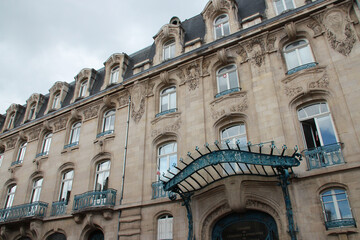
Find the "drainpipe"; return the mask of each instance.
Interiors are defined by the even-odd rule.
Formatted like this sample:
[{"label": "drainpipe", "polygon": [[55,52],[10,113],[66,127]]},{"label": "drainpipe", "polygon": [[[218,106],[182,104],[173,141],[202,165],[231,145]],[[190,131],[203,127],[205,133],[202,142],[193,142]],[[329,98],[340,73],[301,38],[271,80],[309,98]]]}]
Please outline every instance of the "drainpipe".
[{"label": "drainpipe", "polygon": [[[129,96],[128,109],[127,123],[125,139],[124,157],[123,160],[123,167],[122,180],[120,196],[120,200],[119,204],[121,205],[122,203],[124,191],[125,169],[126,167],[127,152],[128,140],[129,122],[130,118],[130,110],[131,100],[131,96]],[[121,210],[119,211],[118,224],[117,238],[118,240],[120,239],[119,235],[120,227]]]}]

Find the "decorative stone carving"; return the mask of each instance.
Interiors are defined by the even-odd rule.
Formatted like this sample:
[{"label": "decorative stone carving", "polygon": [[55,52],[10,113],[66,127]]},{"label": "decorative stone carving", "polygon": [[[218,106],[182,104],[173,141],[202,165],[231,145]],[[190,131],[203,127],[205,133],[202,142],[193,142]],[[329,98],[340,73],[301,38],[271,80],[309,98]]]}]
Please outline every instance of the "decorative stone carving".
[{"label": "decorative stone carving", "polygon": [[16,142],[16,138],[11,138],[7,140],[6,143],[6,148],[7,150],[12,149],[15,147]]},{"label": "decorative stone carving", "polygon": [[48,120],[45,120],[43,123],[43,129],[47,131],[51,131],[52,129],[52,127],[50,125]]},{"label": "decorative stone carving", "polygon": [[155,85],[155,83],[151,82],[153,83],[148,82],[146,90],[146,96],[149,97],[154,95],[153,90],[153,89]]},{"label": "decorative stone carving", "polygon": [[130,91],[131,97],[131,116],[135,123],[138,123],[140,120],[145,111],[145,98],[146,90],[143,84],[137,83],[135,83],[135,84]]},{"label": "decorative stone carving", "polygon": [[170,124],[162,128],[156,129],[152,131],[151,136],[154,138],[167,132],[176,132],[180,129],[181,125],[181,121],[179,118],[174,124]]},{"label": "decorative stone carving", "polygon": [[167,71],[164,71],[160,73],[160,79],[163,84],[167,85],[169,82],[169,75]]},{"label": "decorative stone carving", "polygon": [[268,52],[272,52],[276,51],[275,47],[276,37],[268,37],[266,41],[266,47]]},{"label": "decorative stone carving", "polygon": [[0,235],[2,239],[7,240],[8,238],[9,233],[8,229],[4,224],[2,227],[1,225],[0,231]]},{"label": "decorative stone carving", "polygon": [[346,16],[344,12],[338,9],[332,9],[324,14],[323,21],[326,31],[326,35],[330,45],[334,50],[344,55],[345,56],[349,55],[356,41],[356,36],[349,20]]},{"label": "decorative stone carving", "polygon": [[187,83],[189,91],[192,91],[198,88],[200,80],[199,82],[199,79],[201,74],[200,69],[200,63],[198,62],[194,62],[189,64],[180,70],[177,74],[177,75],[180,79],[182,84]]},{"label": "decorative stone carving", "polygon": [[316,81],[312,82],[309,84],[309,88],[328,88],[329,86],[329,77],[325,74],[322,78]]},{"label": "decorative stone carving", "polygon": [[107,96],[104,96],[102,100],[103,100],[104,105],[109,108],[112,107],[113,104],[111,98],[110,99],[109,95],[105,95]]},{"label": "decorative stone carving", "polygon": [[265,60],[266,49],[265,48],[265,43],[263,37],[259,37],[251,40],[246,44],[246,49],[251,59],[255,64],[256,66],[261,67],[263,63]]},{"label": "decorative stone carving", "polygon": [[221,100],[216,100],[211,103],[210,111],[212,117],[215,121],[219,119],[223,116],[227,114],[236,113],[241,113],[245,112],[248,108],[248,101],[246,92],[239,92],[234,94],[234,96],[228,96]]},{"label": "decorative stone carving", "polygon": [[74,119],[81,119],[81,117],[78,110],[76,109],[72,109],[71,112],[71,118]]},{"label": "decorative stone carving", "polygon": [[316,37],[322,35],[324,32],[322,27],[319,23],[317,19],[317,17],[313,17],[313,21],[312,19],[307,25],[308,28],[312,29],[312,30],[314,33],[314,37]]},{"label": "decorative stone carving", "polygon": [[202,70],[203,76],[209,76],[210,74],[208,69],[210,65],[210,61],[209,60],[205,60],[204,62],[203,60],[202,66]]},{"label": "decorative stone carving", "polygon": [[278,212],[275,209],[268,205],[262,202],[255,200],[251,199],[247,199],[245,205],[247,209],[249,209],[262,210],[260,211],[266,212],[273,216],[275,218],[279,220],[280,222],[280,217]]},{"label": "decorative stone carving", "polygon": [[61,117],[55,121],[53,125],[54,125],[54,131],[59,131],[65,129],[67,121],[68,120],[67,117]]},{"label": "decorative stone carving", "polygon": [[84,119],[85,120],[86,120],[97,117],[98,116],[98,112],[100,107],[99,105],[97,105],[89,107],[83,111]]},{"label": "decorative stone carving", "polygon": [[241,58],[240,62],[243,63],[247,61],[248,61],[248,56],[246,51],[245,48],[240,45],[238,50],[236,52]]},{"label": "decorative stone carving", "polygon": [[118,103],[119,103],[119,107],[123,107],[128,105],[129,99],[129,93],[127,92],[125,92],[121,94],[117,99]]},{"label": "decorative stone carving", "polygon": [[297,35],[297,31],[296,26],[294,22],[291,22],[287,24],[286,23],[284,28],[287,35],[289,39],[289,40],[293,40],[295,39]]},{"label": "decorative stone carving", "polygon": [[220,62],[224,65],[228,63],[228,58],[225,48],[223,48],[217,51],[217,57]]},{"label": "decorative stone carving", "polygon": [[302,92],[303,90],[303,88],[301,87],[289,88],[291,87],[285,87],[285,93],[288,97],[292,97]]},{"label": "decorative stone carving", "polygon": [[43,225],[42,221],[32,221],[30,224],[30,230],[34,238],[39,238],[41,236],[41,232]]},{"label": "decorative stone carving", "polygon": [[208,215],[202,224],[201,235],[201,239],[204,240],[210,239],[209,233],[210,231],[210,227],[213,223],[215,219],[219,218],[219,217],[224,215],[229,212],[231,212],[231,210],[227,203],[217,208],[212,212]]},{"label": "decorative stone carving", "polygon": [[219,12],[223,10],[227,10],[228,12],[231,8],[231,6],[230,2],[233,4],[234,1],[232,0],[212,0],[212,4],[209,4],[208,8],[204,10],[204,18],[207,19]]},{"label": "decorative stone carving", "polygon": [[[41,131],[41,128],[34,128],[36,129],[31,129],[29,133],[28,134],[28,141],[33,141],[38,139]],[[48,130],[47,128],[46,130]]]},{"label": "decorative stone carving", "polygon": [[19,139],[23,141],[27,141],[27,137],[22,129],[19,133]]}]

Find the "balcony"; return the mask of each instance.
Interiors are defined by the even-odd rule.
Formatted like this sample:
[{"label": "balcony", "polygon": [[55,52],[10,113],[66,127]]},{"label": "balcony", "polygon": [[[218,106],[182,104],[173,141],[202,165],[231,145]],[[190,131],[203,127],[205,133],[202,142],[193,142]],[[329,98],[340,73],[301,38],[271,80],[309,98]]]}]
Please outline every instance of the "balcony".
[{"label": "balcony", "polygon": [[325,222],[325,225],[327,230],[330,229],[344,227],[356,227],[356,224],[354,219],[353,218],[349,218],[347,219],[341,219]]},{"label": "balcony", "polygon": [[46,216],[46,212],[47,210],[48,204],[43,202],[36,202],[32,203],[26,204],[10,207],[12,208],[10,208],[0,210],[0,222],[6,222],[19,220],[27,218],[42,218]]},{"label": "balcony", "polygon": [[160,181],[156,181],[158,182],[153,182],[152,185],[152,199],[162,198],[167,197],[169,196],[169,192],[165,191],[164,191],[163,187],[163,183]]},{"label": "balcony", "polygon": [[100,137],[114,133],[114,130],[109,130],[107,131],[102,132],[98,134],[97,134],[96,138],[100,138]]},{"label": "balcony", "polygon": [[315,62],[310,62],[312,63],[309,63],[302,65],[296,67],[289,70],[289,71],[285,74],[290,75],[302,70],[312,68],[317,66],[315,65],[319,64]]},{"label": "balcony", "polygon": [[36,158],[44,156],[47,156],[48,155],[48,151],[44,152],[42,152],[37,154],[35,157]]},{"label": "balcony", "polygon": [[107,189],[109,190],[99,191],[90,191],[79,195],[75,195],[74,198],[73,211],[81,211],[99,207],[111,207],[115,206],[116,200],[116,190],[112,189]]},{"label": "balcony", "polygon": [[58,216],[65,215],[66,213],[67,206],[67,202],[65,201],[61,201],[57,202],[54,202],[52,203],[51,216]]},{"label": "balcony", "polygon": [[64,148],[65,149],[73,147],[78,145],[80,143],[78,142],[73,142],[73,143],[65,145]]},{"label": "balcony", "polygon": [[342,153],[341,148],[341,143],[335,143],[333,144],[327,145],[311,149],[304,150],[303,152],[306,158],[308,166],[308,170],[318,169],[321,168],[336,165],[345,163]]},{"label": "balcony", "polygon": [[177,108],[173,108],[173,109],[166,110],[159,113],[155,115],[156,118],[167,114],[176,112],[177,110]]},{"label": "balcony", "polygon": [[22,160],[18,160],[13,162],[12,161],[11,166],[19,165],[22,164],[23,161]]},{"label": "balcony", "polygon": [[227,89],[227,90],[220,92],[215,95],[215,98],[219,98],[219,97],[232,93],[241,91],[241,88],[237,87],[235,88]]}]

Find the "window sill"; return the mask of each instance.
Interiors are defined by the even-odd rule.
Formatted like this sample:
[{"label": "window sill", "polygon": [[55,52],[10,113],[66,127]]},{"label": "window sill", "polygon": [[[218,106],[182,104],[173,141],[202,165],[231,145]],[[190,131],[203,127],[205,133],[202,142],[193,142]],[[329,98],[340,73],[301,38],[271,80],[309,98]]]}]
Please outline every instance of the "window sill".
[{"label": "window sill", "polygon": [[303,70],[315,67],[319,64],[316,62],[311,62],[313,63],[309,63],[302,65],[298,66],[289,70],[288,71],[286,74],[286,75],[290,75],[300,71]]},{"label": "window sill", "polygon": [[17,166],[21,166],[23,162],[24,161],[14,161],[13,163],[12,161],[10,168],[17,167]]},{"label": "window sill", "polygon": [[34,157],[36,158],[45,157],[43,156],[47,157],[48,153],[49,152],[41,152],[43,153],[39,153]]},{"label": "window sill", "polygon": [[114,130],[110,130],[102,132],[98,134],[97,134],[96,138],[99,138],[104,136],[113,134],[114,132]]},{"label": "window sill", "polygon": [[241,88],[237,87],[238,88],[234,88],[228,89],[226,90],[216,94],[215,97],[216,98],[222,97],[222,96],[230,94],[236,92],[240,92],[241,90]]},{"label": "window sill", "polygon": [[344,219],[336,220],[328,222],[325,222],[326,229],[329,230],[333,230],[335,231],[340,229],[340,230],[344,228],[356,228],[356,223],[354,218],[347,218],[349,219]]},{"label": "window sill", "polygon": [[157,118],[164,115],[171,113],[177,112],[177,108],[172,108],[174,109],[168,109],[170,110],[163,111],[155,115],[156,119]]},{"label": "window sill", "polygon": [[64,148],[62,152],[60,153],[65,153],[71,151],[79,149],[79,142],[74,142],[76,143],[69,144],[64,146]]}]

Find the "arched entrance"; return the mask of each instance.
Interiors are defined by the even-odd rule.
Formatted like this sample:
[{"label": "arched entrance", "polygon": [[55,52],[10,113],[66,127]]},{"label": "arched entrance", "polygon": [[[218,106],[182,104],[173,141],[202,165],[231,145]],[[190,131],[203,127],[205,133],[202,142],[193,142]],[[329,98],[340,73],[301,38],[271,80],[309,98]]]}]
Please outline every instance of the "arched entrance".
[{"label": "arched entrance", "polygon": [[216,222],[213,228],[211,240],[279,240],[277,226],[275,221],[269,214],[261,212],[255,211],[249,211],[245,213],[232,213],[223,218]]}]

